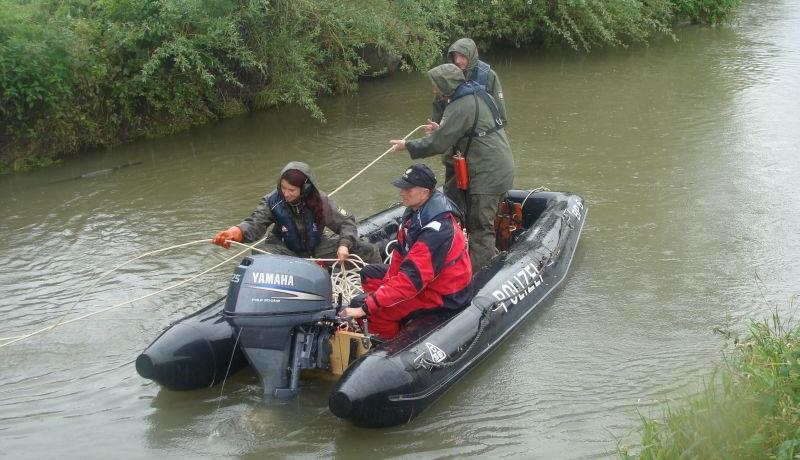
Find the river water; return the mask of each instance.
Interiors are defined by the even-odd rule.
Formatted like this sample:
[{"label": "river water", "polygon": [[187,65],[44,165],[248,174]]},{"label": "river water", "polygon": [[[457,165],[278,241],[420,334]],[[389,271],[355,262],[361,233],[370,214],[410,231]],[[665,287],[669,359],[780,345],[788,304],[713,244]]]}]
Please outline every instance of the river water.
[{"label": "river water", "polygon": [[[574,191],[587,199],[589,217],[566,286],[491,356],[410,425],[367,431],[336,419],[326,408],[331,383],[308,381],[299,399],[281,407],[262,403],[256,374],[246,370],[219,387],[185,393],[166,391],[138,376],[132,361],[168,323],[197,309],[224,293],[232,262],[186,286],[87,318],[1,349],[0,365],[0,458],[177,458],[368,457],[443,458],[479,456],[533,458],[591,458],[613,456],[618,443],[636,446],[640,414],[657,414],[660,403],[695,391],[721,356],[727,340],[713,328],[744,332],[751,318],[796,317],[800,279],[800,216],[793,202],[800,172],[800,8],[793,1],[746,2],[736,23],[721,28],[681,27],[676,40],[662,39],[644,48],[591,54],[512,52],[486,56],[502,78],[510,117],[509,135],[517,164],[516,187]],[[274,183],[279,169],[291,159],[311,163],[324,190],[333,190],[429,115],[429,84],[423,75],[399,75],[362,85],[359,94],[322,100],[328,123],[317,123],[291,107],[229,120],[164,139],[142,141],[69,160],[59,167],[0,179],[0,337],[15,336],[153,292],[219,263],[232,254],[207,243],[137,260],[101,280],[77,303],[82,293],[108,269],[145,252],[203,238],[240,221]],[[334,198],[363,217],[398,199],[389,181],[411,163],[405,153],[389,155]],[[433,157],[427,162],[441,175],[442,168]],[[103,170],[128,163],[138,163],[109,172]]]}]

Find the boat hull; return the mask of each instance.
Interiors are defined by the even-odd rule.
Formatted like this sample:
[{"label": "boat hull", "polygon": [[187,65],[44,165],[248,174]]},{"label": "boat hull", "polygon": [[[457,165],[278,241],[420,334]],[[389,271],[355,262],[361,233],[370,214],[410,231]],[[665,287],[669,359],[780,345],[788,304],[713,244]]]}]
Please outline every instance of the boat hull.
[{"label": "boat hull", "polygon": [[235,329],[222,316],[224,297],[204,308],[172,324],[157,337],[136,359],[136,369],[140,376],[155,381],[165,387],[174,390],[190,390],[209,387],[221,382],[228,376],[240,370],[248,365],[245,357],[237,343],[237,335]]},{"label": "boat hull", "polygon": [[[408,422],[430,405],[479,362],[495,350],[502,341],[562,284],[568,272],[586,216],[586,210],[582,199],[575,195],[545,192],[524,206],[545,207],[539,213],[540,217],[530,228],[519,235],[510,251],[494,259],[475,279],[477,293],[469,306],[458,314],[443,315],[407,325],[398,337],[380,346],[350,366],[334,388],[328,405],[335,415],[363,427],[384,427]],[[533,209],[522,209],[527,217],[538,213]],[[516,192],[512,197],[518,201],[525,198]]]},{"label": "boat hull", "polygon": [[[493,259],[474,279],[476,295],[468,307],[460,311],[439,310],[427,311],[406,322],[396,337],[375,347],[348,367],[332,391],[328,404],[333,414],[361,427],[386,427],[408,422],[434,402],[471,369],[492,352],[544,301],[550,297],[566,278],[586,217],[586,208],[582,198],[572,194],[544,191],[510,191],[509,197],[522,205],[523,229],[514,231],[511,249]],[[224,303],[222,298],[202,310],[172,324],[137,358],[136,367],[139,374],[173,390],[189,390],[213,385],[247,365],[236,330],[222,315]],[[360,235],[374,243],[387,240],[396,233],[403,210],[399,205],[366,219],[359,227]]]}]

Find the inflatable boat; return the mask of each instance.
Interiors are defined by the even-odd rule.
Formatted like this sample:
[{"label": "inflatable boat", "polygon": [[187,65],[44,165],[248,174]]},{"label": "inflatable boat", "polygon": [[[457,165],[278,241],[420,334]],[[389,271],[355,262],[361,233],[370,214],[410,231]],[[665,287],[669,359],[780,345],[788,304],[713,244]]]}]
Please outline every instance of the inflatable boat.
[{"label": "inflatable boat", "polygon": [[[498,255],[473,277],[475,295],[470,305],[460,311],[432,310],[406,320],[397,336],[385,342],[360,329],[347,326],[355,322],[337,315],[342,303],[333,297],[329,270],[303,259],[265,254],[246,256],[233,273],[226,296],[169,326],[136,360],[137,372],[172,390],[190,390],[214,385],[250,364],[259,375],[265,398],[291,398],[299,393],[301,372],[323,372],[339,377],[328,400],[331,413],[362,427],[382,427],[406,423],[418,415],[510,335],[566,278],[588,212],[580,195],[538,190],[512,190],[501,203],[496,220]],[[398,205],[364,220],[359,226],[359,235],[375,244],[393,239],[404,209]]]}]

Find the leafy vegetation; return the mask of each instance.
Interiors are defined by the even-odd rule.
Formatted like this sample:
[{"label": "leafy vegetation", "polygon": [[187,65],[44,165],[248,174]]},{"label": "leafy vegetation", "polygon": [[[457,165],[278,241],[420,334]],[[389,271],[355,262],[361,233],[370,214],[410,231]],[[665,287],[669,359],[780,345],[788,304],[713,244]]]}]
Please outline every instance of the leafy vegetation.
[{"label": "leafy vegetation", "polygon": [[281,104],[299,104],[320,120],[325,118],[316,103],[318,95],[354,91],[360,76],[373,73],[364,57],[371,49],[398,62],[405,71],[426,70],[439,60],[451,40],[467,34],[486,46],[497,44],[568,46],[580,50],[645,41],[655,33],[669,32],[672,22],[686,17],[713,23],[726,19],[739,0],[496,0],[489,2],[478,0],[363,0],[358,2],[307,0],[0,0],[0,171],[19,170],[50,163],[63,156],[81,150],[111,145],[142,136],[162,135],[219,118]]},{"label": "leafy vegetation", "polygon": [[752,324],[748,339],[737,344],[732,356],[716,370],[712,379],[699,394],[689,398],[676,408],[666,407],[663,420],[642,418],[641,450],[637,455],[621,448],[622,458],[657,459],[690,458],[783,459],[790,460],[800,457],[800,327],[786,328],[775,315],[771,325],[767,322]]}]

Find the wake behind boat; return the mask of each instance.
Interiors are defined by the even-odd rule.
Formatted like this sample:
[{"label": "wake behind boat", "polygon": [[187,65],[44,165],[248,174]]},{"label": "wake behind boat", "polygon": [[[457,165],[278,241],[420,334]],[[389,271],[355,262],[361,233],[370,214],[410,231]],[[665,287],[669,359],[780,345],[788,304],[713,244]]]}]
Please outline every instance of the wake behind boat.
[{"label": "wake behind boat", "polygon": [[[560,192],[511,190],[497,218],[499,255],[472,278],[476,293],[469,306],[461,310],[429,310],[406,321],[398,335],[387,342],[346,327],[349,322],[337,316],[337,299],[333,298],[329,272],[307,260],[273,255],[247,255],[232,276],[227,296],[169,326],[135,361],[138,374],[173,390],[189,390],[213,385],[250,364],[258,372],[266,398],[288,398],[300,392],[300,371],[314,369],[341,376],[330,395],[329,408],[337,416],[363,427],[390,426],[408,422],[430,405],[482,359],[490,354],[530,313],[556,290],[566,277],[587,215],[582,197]],[[394,239],[404,209],[398,205],[375,215],[359,224],[359,235],[373,243]]]}]

